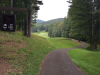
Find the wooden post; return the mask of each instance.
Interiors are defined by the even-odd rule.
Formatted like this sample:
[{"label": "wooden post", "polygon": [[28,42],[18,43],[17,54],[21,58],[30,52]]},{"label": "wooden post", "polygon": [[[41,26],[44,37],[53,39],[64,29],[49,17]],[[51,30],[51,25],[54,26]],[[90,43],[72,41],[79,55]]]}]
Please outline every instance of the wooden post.
[{"label": "wooden post", "polygon": [[[1,13],[1,9],[0,12],[0,30],[1,28],[1,18],[2,20]],[[2,2],[2,0],[0,0],[0,5]]]},{"label": "wooden post", "polygon": [[[13,6],[13,0],[11,0],[11,9]],[[10,14],[13,14],[13,11],[11,11]],[[9,31],[9,34],[11,34],[13,33]]]},{"label": "wooden post", "polygon": [[30,39],[31,35],[31,12],[32,11],[28,10],[28,36]]},{"label": "wooden post", "polygon": [[[11,8],[13,8],[13,0],[11,0]],[[11,14],[13,14],[13,11],[11,11]]]}]

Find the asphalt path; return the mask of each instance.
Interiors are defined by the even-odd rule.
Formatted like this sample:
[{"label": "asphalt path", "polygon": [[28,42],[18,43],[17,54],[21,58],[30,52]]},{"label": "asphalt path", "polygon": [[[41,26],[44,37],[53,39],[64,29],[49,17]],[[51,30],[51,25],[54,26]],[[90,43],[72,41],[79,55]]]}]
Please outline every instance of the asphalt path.
[{"label": "asphalt path", "polygon": [[70,57],[68,56],[67,51],[72,49],[81,48],[85,47],[87,44],[83,42],[82,43],[81,41],[82,45],[77,47],[64,49],[60,49],[49,52],[45,57],[42,62],[40,68],[39,75],[87,75],[81,70],[80,69],[80,68],[75,65],[72,61]]}]

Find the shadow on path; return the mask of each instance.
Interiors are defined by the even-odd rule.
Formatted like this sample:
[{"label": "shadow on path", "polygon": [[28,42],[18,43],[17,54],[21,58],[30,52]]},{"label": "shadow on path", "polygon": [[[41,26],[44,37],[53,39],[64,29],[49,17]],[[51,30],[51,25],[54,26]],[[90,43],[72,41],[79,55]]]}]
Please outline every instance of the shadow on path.
[{"label": "shadow on path", "polygon": [[87,75],[82,71],[74,64],[70,58],[67,53],[67,51],[71,49],[82,48],[86,46],[87,44],[83,42],[82,43],[81,41],[82,45],[77,47],[64,49],[60,49],[52,51],[46,55],[41,64],[40,69],[39,75]]}]

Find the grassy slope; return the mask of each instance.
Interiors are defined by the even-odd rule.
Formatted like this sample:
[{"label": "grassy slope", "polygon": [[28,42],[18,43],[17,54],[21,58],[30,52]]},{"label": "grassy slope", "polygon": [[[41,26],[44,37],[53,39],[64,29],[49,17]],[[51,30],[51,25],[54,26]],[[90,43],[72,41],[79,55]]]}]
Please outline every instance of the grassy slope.
[{"label": "grassy slope", "polygon": [[88,49],[82,48],[84,49],[77,49],[69,50],[68,53],[74,63],[78,66],[86,73],[88,74],[86,75],[100,75],[100,62],[99,64],[100,60],[100,52],[90,51],[86,50]]},{"label": "grassy slope", "polygon": [[[60,48],[64,48],[63,47],[62,45],[66,44],[62,42],[65,41],[60,39],[58,38],[49,40],[51,39],[48,37],[46,37],[48,36],[44,34],[44,37],[41,37],[33,34],[31,38],[26,38],[28,37],[23,36],[21,32],[18,32],[12,33],[10,36],[8,32],[1,32],[0,30],[0,54],[3,54],[0,56],[1,60],[2,58],[6,60],[9,63],[14,65],[11,67],[17,70],[16,72],[14,71],[8,73],[8,75],[13,75],[11,74],[16,73],[20,75],[20,74],[18,73],[22,71],[24,75],[38,75],[39,73],[39,71],[40,65],[42,61],[46,54],[53,50]],[[65,45],[64,47],[68,48],[70,46]],[[59,47],[57,47],[58,43],[60,44]],[[65,40],[66,42],[70,40]],[[48,40],[45,38],[49,38]],[[63,38],[61,39],[65,39],[67,38]],[[71,41],[72,42],[74,43],[75,42]],[[57,43],[57,44],[55,43],[56,41]],[[51,45],[50,43],[51,40]],[[58,40],[59,39],[59,43]],[[74,46],[76,46],[75,44]]]},{"label": "grassy slope", "polygon": [[[17,70],[21,68],[23,72],[24,75],[38,75],[40,64],[42,61],[45,55],[49,52],[55,49],[55,47],[50,45],[48,41],[44,38],[34,35],[33,34],[31,39],[30,37],[30,39],[24,36],[19,32],[12,33],[12,35],[7,34],[9,33],[4,32],[0,32],[0,54],[2,54],[2,56],[0,56],[0,58],[2,58],[6,60],[10,63],[12,63],[10,64],[14,63],[12,67],[17,69]],[[5,47],[7,43],[11,44],[9,46]],[[12,73],[10,72],[9,71],[9,75],[12,75],[13,71]],[[25,47],[22,45],[26,45]],[[17,73],[20,71],[15,72]],[[17,48],[16,46],[17,44]]]}]

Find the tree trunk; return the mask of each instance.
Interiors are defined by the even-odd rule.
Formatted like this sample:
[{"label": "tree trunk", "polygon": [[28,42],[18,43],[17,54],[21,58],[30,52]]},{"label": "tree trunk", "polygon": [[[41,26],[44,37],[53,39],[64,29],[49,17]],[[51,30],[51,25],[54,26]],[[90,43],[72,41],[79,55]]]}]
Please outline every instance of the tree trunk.
[{"label": "tree trunk", "polygon": [[19,20],[17,23],[17,30],[19,30]]},{"label": "tree trunk", "polygon": [[25,19],[25,26],[24,35],[27,36],[27,19]]},{"label": "tree trunk", "polygon": [[[92,26],[91,29],[92,30],[91,33],[91,43],[92,41],[91,45],[93,49],[94,47],[94,14],[92,14]],[[92,0],[91,4],[92,2],[92,13],[94,12],[93,0]]]},{"label": "tree trunk", "polygon": [[[97,49],[97,42],[99,38],[99,33],[98,35],[99,31],[99,14],[97,12],[96,17],[96,21],[95,34],[95,39],[94,44],[94,48]],[[98,11],[98,7],[97,5],[97,9]]]},{"label": "tree trunk", "polygon": [[28,10],[28,36],[30,39],[31,35],[31,12],[32,11]]},{"label": "tree trunk", "polygon": [[18,30],[20,30],[20,25],[21,25],[19,20]]},{"label": "tree trunk", "polygon": [[[13,6],[13,0],[11,0],[11,9]],[[13,14],[13,11],[9,12],[12,14]],[[9,34],[11,34],[13,33],[9,31]]]},{"label": "tree trunk", "polygon": [[22,32],[23,30],[23,18],[22,20]]},{"label": "tree trunk", "polygon": [[[1,24],[2,20],[1,22],[2,18],[1,15],[2,17],[1,12],[0,10],[0,31],[2,27]],[[2,0],[0,0],[0,5],[2,2]]]}]

